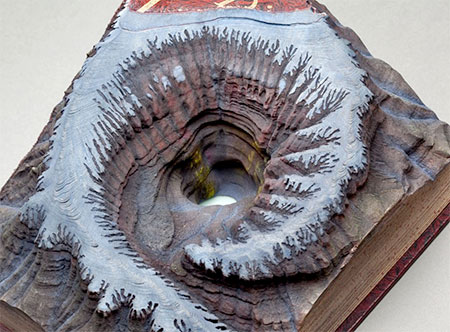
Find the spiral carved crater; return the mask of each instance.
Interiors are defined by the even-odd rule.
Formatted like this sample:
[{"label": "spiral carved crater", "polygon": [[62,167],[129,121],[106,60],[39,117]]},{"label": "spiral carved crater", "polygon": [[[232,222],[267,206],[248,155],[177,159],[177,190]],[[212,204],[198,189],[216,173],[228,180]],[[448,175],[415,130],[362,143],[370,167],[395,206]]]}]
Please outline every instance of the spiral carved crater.
[{"label": "spiral carved crater", "polygon": [[[119,16],[113,30],[97,48],[95,56],[88,60],[68,99],[51,141],[52,147],[46,159],[46,170],[39,179],[38,190],[22,209],[23,220],[31,227],[38,227],[40,248],[51,248],[59,243],[69,243],[82,269],[81,279],[89,280],[89,291],[101,294],[97,310],[106,315],[122,306],[130,306],[132,317],[153,317],[156,325],[171,330],[189,322],[189,328],[204,331],[223,327],[214,315],[208,313],[180,288],[187,288],[211,308],[225,314],[230,310],[211,298],[205,288],[220,282],[228,284],[238,280],[249,287],[254,283],[327,273],[350,245],[350,241],[340,229],[336,217],[344,211],[346,197],[365,181],[368,160],[367,149],[370,137],[364,123],[369,117],[372,94],[365,84],[366,74],[355,61],[353,50],[327,25],[324,15],[305,10],[288,14],[268,14],[236,10],[222,15],[220,11],[205,12],[201,23],[195,14],[180,14],[178,24],[162,25],[157,14],[151,20],[125,9]],[[225,206],[203,206],[198,203],[217,194],[233,196],[238,202]],[[245,298],[252,291],[230,287],[228,296]],[[252,306],[246,303],[246,319],[250,319]]]},{"label": "spiral carved crater", "polygon": [[[138,212],[132,226],[127,226],[132,242],[152,260],[168,257],[180,257],[179,251],[185,248],[187,257],[192,263],[227,276],[234,275],[247,280],[291,276],[301,273],[313,274],[327,268],[347,244],[341,238],[328,249],[317,242],[330,242],[325,231],[334,226],[331,217],[342,210],[346,188],[351,181],[361,179],[365,165],[363,153],[351,168],[343,168],[341,178],[332,178],[344,156],[337,151],[341,146],[342,130],[326,119],[341,111],[350,92],[333,86],[328,77],[311,64],[311,56],[307,53],[296,55],[298,50],[292,46],[281,51],[280,43],[253,39],[249,34],[204,27],[199,33],[172,36],[159,47],[149,41],[150,56],[132,57],[115,85],[124,87],[123,100],[136,104],[147,121],[128,145],[143,170],[134,175],[141,185],[127,191],[128,199],[139,202],[147,191],[144,213]],[[219,192],[236,197],[240,201],[234,206],[223,208],[202,207],[197,204]],[[365,105],[354,111],[354,120],[361,120]],[[102,92],[107,102],[112,95],[107,88]],[[140,234],[134,242],[133,233]],[[231,54],[235,61],[228,61]],[[308,253],[308,246],[315,248]],[[287,65],[293,66],[287,73]]]},{"label": "spiral carved crater", "polygon": [[[351,30],[343,27],[315,0],[200,0],[166,1],[128,0],[123,3],[100,43],[96,45],[34,146],[0,193],[0,299],[23,311],[48,331],[214,331],[231,329],[237,331],[301,331],[320,314],[335,280],[360,265],[364,240],[386,224],[380,219],[440,172],[449,161],[448,127],[427,109],[399,75],[385,63],[372,57]],[[211,205],[211,197],[231,196],[236,202],[226,205]]]}]

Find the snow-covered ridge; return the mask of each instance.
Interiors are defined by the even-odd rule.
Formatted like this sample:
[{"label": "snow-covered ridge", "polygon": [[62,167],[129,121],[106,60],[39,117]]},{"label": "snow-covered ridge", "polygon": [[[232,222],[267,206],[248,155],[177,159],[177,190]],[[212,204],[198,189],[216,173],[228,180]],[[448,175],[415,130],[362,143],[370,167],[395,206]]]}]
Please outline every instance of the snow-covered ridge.
[{"label": "snow-covered ridge", "polygon": [[[116,227],[116,222],[106,210],[102,195],[106,190],[101,182],[105,161],[109,160],[114,147],[109,138],[122,135],[118,129],[129,126],[129,118],[134,116],[140,106],[136,98],[129,102],[121,96],[133,92],[118,84],[122,67],[129,65],[133,54],[149,55],[148,40],[156,40],[156,46],[169,40],[171,35],[185,36],[184,30],[201,33],[204,26],[221,31],[234,29],[247,34],[254,40],[261,39],[280,43],[280,49],[286,49],[293,45],[299,50],[284,71],[290,72],[305,53],[310,55],[310,66],[318,69],[329,82],[329,88],[345,91],[345,96],[338,110],[329,114],[318,123],[297,132],[298,138],[313,136],[325,140],[331,131],[337,140],[323,145],[315,155],[330,159],[328,172],[318,172],[309,178],[287,174],[285,178],[286,190],[309,190],[314,186],[320,189],[303,202],[284,197],[273,197],[270,203],[282,211],[289,207],[289,214],[273,232],[263,233],[254,230],[244,224],[241,231],[249,239],[243,243],[233,243],[228,240],[212,244],[206,241],[202,246],[190,245],[185,249],[192,260],[212,270],[219,260],[224,275],[232,274],[230,266],[241,265],[238,274],[243,279],[253,279],[252,269],[269,274],[263,260],[268,258],[277,263],[273,249],[286,240],[302,250],[307,243],[296,240],[296,233],[303,227],[319,224],[327,220],[332,212],[339,212],[348,183],[353,173],[363,170],[367,164],[363,144],[360,137],[361,117],[367,109],[371,94],[363,82],[364,71],[355,66],[353,53],[344,40],[340,39],[326,23],[322,15],[307,11],[285,14],[271,14],[241,10],[208,12],[197,18],[198,13],[181,15],[177,25],[164,24],[164,17],[154,19],[124,9],[119,15],[111,33],[96,46],[96,54],[84,63],[81,75],[76,81],[51,139],[52,147],[45,161],[47,168],[39,180],[39,190],[23,208],[24,222],[34,223],[35,211],[41,211],[45,217],[40,229],[40,247],[50,248],[64,238],[69,238],[78,248],[77,257],[83,269],[83,278],[90,280],[89,291],[105,294],[98,304],[98,310],[107,313],[117,308],[119,303],[130,301],[137,316],[145,316],[151,312],[156,324],[168,331],[174,330],[174,316],[196,331],[210,331],[218,327],[217,318],[189,300],[169,283],[155,270],[145,264],[129,246],[125,237]],[[315,163],[312,150],[285,156],[289,162]],[[111,100],[101,98],[99,94],[105,88],[121,102],[119,107]],[[310,113],[310,118],[321,112],[320,103]],[[178,70],[173,73],[175,80],[182,80],[183,73]],[[268,221],[277,219],[273,212],[266,211]],[[114,118],[108,118],[102,109],[110,110]],[[290,24],[276,25],[288,18]],[[284,257],[292,254],[284,250]]]}]

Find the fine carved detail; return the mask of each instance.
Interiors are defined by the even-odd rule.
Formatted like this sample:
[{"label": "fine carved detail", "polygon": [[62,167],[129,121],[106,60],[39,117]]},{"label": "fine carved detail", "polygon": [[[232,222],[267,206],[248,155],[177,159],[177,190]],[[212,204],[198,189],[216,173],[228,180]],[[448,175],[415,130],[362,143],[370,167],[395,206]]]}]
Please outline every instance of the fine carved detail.
[{"label": "fine carved detail", "polygon": [[[364,233],[357,217],[350,226],[341,220],[354,212],[345,210],[350,196],[366,182],[371,162],[371,143],[384,146],[374,138],[377,127],[383,120],[379,107],[389,94],[368,73],[370,65],[330,24],[330,17],[304,1],[293,11],[271,13],[241,9],[165,14],[141,14],[157,4],[165,8],[162,1],[141,2],[122,7],[106,36],[94,49],[45,133],[47,144],[39,143],[39,159],[45,154],[35,189],[16,190],[23,202],[10,211],[11,217],[0,232],[9,239],[0,246],[0,266],[8,266],[0,276],[0,296],[26,308],[27,291],[21,288],[35,280],[50,280],[47,270],[70,270],[74,289],[83,284],[95,303],[96,311],[106,317],[128,307],[128,318],[120,324],[129,326],[134,318],[142,319],[139,327],[159,331],[202,331],[225,330],[230,326],[242,330],[271,328],[260,315],[264,303],[253,296],[258,285],[266,285],[267,304],[284,300],[283,326],[288,331],[294,322],[285,298],[278,295],[281,284],[328,275]],[[68,330],[77,326],[94,326],[99,318],[91,319],[82,308],[93,305],[77,291],[60,308],[51,308],[59,317],[47,316],[45,326],[51,330]],[[218,193],[234,193],[239,202],[227,207],[203,207],[197,203]],[[437,166],[426,175],[435,175],[441,166]],[[348,227],[353,227],[361,232],[354,236]],[[2,202],[15,201],[2,194]],[[11,258],[14,251],[20,259]]]}]

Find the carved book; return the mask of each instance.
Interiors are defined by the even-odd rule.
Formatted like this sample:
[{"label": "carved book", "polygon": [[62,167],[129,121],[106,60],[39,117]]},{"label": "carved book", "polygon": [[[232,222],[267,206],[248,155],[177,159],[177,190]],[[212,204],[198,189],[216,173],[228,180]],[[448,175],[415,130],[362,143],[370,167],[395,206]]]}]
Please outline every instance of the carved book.
[{"label": "carved book", "polygon": [[[95,46],[37,141],[0,193],[0,311],[24,316],[24,324],[36,324],[47,331],[319,331],[348,330],[345,320],[450,202],[450,128],[426,107],[396,71],[380,60],[373,58],[353,31],[340,25],[324,6],[315,1],[297,0],[177,0],[129,0],[122,3],[101,41]],[[0,316],[0,330],[15,323]],[[448,213],[438,219],[448,222]],[[230,200],[217,204],[221,196]]]}]

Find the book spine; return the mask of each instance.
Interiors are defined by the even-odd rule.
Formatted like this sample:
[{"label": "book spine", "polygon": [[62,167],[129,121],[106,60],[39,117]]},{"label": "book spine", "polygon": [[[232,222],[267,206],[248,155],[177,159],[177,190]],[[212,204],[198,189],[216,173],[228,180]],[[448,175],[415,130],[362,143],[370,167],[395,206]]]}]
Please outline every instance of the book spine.
[{"label": "book spine", "polygon": [[430,225],[425,231],[406,252],[402,257],[389,271],[377,285],[372,290],[366,297],[345,320],[336,331],[339,332],[351,332],[355,330],[391,289],[401,278],[432,242],[448,224],[450,220],[450,202],[440,214]]}]

